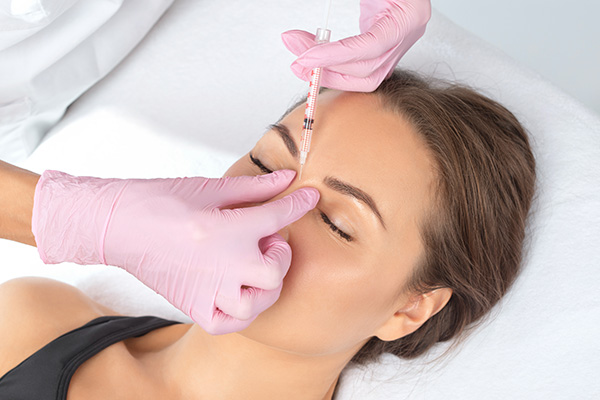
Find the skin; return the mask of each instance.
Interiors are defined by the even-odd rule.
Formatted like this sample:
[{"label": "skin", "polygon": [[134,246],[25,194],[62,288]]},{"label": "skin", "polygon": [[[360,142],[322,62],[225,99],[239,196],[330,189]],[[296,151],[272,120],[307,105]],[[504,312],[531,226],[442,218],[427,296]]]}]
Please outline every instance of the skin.
[{"label": "skin", "polygon": [[0,161],[0,238],[14,241],[34,246],[36,245],[34,236],[31,230],[31,223],[35,188],[40,177],[38,174],[20,168],[2,161]]},{"label": "skin", "polygon": [[[273,201],[303,186],[316,187],[322,195],[316,208],[280,232],[292,247],[293,259],[278,302],[261,314],[245,331],[212,337],[196,325],[179,325],[157,330],[142,337],[129,339],[102,352],[82,365],[71,382],[69,398],[98,393],[98,373],[110,374],[115,386],[135,387],[138,396],[144,391],[146,398],[215,398],[224,399],[243,398],[330,399],[341,371],[356,352],[373,336],[392,341],[413,332],[447,303],[452,291],[446,288],[419,295],[400,291],[424,252],[418,225],[431,205],[431,192],[435,178],[433,164],[427,150],[410,125],[399,116],[384,110],[374,95],[328,91],[319,97],[311,149],[301,180],[297,179]],[[298,170],[299,163],[282,140],[279,129],[269,130],[249,153],[269,170],[286,169]],[[332,177],[361,189],[373,199],[383,221],[362,201],[333,189],[323,180]],[[299,107],[280,121],[298,146],[304,114],[303,107]],[[227,171],[226,176],[253,175],[264,173],[246,154]],[[321,212],[353,239],[348,242],[324,222]],[[114,371],[115,359],[127,367],[127,373]],[[94,315],[116,313],[94,306]],[[86,322],[70,321],[65,325],[72,329]],[[70,299],[68,307],[87,301]],[[31,351],[25,350],[14,360],[22,359]],[[103,392],[98,398],[115,394]],[[39,287],[34,292],[41,297]]]},{"label": "skin", "polygon": [[[231,395],[241,388],[268,388],[269,392],[258,393],[253,398],[290,398],[290,393],[301,393],[300,398],[330,398],[341,370],[370,337],[377,336],[383,340],[393,340],[411,333],[446,304],[451,294],[450,289],[440,289],[421,297],[399,292],[424,252],[418,225],[430,205],[430,191],[435,178],[429,154],[409,124],[396,115],[383,110],[374,96],[330,91],[320,96],[309,159],[303,170],[302,180],[296,180],[273,201],[305,185],[320,190],[321,200],[315,209],[279,233],[288,240],[293,252],[292,266],[285,278],[280,299],[238,335],[208,336],[196,325],[189,332],[190,337],[205,343],[204,349],[211,349],[215,359],[206,362],[207,377],[222,382],[215,395],[222,392],[223,387],[231,388]],[[285,169],[299,170],[298,160],[292,156],[277,130],[269,130],[249,153],[270,170]],[[372,197],[385,223],[385,228],[369,207],[356,199],[333,190],[322,181],[329,175],[359,188]],[[298,107],[279,123],[287,127],[298,146],[304,115],[303,107]],[[262,172],[246,154],[226,172],[226,176],[253,175]],[[353,239],[349,242],[342,238],[323,221],[321,212]],[[226,374],[208,372],[213,363],[240,373]],[[373,140],[365,140],[365,134],[372,135]],[[380,174],[376,171],[398,171]]]}]

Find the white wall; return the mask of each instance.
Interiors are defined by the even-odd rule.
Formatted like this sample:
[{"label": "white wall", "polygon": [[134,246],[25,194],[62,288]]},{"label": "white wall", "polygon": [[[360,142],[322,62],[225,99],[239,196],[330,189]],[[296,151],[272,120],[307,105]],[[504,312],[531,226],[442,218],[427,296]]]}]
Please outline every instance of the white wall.
[{"label": "white wall", "polygon": [[504,0],[500,1],[480,0],[432,0],[433,6],[458,24],[498,47],[514,58],[522,62],[595,111],[600,114],[600,4],[599,0]]}]

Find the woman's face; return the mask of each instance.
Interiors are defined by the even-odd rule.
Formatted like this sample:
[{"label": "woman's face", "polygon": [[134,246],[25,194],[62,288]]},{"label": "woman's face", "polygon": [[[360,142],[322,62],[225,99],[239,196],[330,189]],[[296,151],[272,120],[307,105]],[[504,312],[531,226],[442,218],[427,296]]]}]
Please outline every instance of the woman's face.
[{"label": "woman's face", "polygon": [[[302,218],[279,232],[290,244],[293,256],[291,266],[285,278],[280,298],[273,306],[264,312],[241,334],[256,341],[294,353],[313,355],[323,355],[352,349],[357,350],[388,320],[407,303],[408,297],[399,292],[424,252],[419,225],[430,205],[430,193],[434,180],[432,163],[424,144],[416,135],[412,127],[399,116],[382,109],[378,98],[373,95],[333,91],[325,91],[319,98],[310,152],[300,180],[295,179],[286,191],[271,200],[276,200],[301,187],[310,186],[320,190],[320,200],[316,207]],[[299,170],[298,152],[304,115],[304,106],[299,106],[264,135],[250,152],[230,167],[225,176],[255,175],[281,169]]]}]

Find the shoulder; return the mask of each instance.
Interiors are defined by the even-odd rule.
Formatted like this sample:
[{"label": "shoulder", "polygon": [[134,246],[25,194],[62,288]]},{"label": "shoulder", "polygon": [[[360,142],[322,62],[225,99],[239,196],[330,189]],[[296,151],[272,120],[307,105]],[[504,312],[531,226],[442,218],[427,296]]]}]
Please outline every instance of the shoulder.
[{"label": "shoulder", "polygon": [[0,360],[0,377],[49,342],[61,335],[103,315],[116,315],[117,313],[95,302],[78,289],[70,285],[50,279],[35,277],[27,277],[10,280],[0,285],[0,352],[3,356]]}]

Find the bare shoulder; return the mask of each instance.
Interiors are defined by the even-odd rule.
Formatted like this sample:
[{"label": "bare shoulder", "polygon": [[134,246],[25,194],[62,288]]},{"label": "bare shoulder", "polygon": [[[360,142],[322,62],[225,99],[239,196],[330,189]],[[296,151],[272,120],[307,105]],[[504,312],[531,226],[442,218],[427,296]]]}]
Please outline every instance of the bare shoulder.
[{"label": "bare shoulder", "polygon": [[59,336],[84,324],[95,318],[105,315],[117,315],[117,313],[95,302],[81,291],[73,286],[52,279],[35,277],[27,277],[10,280],[0,285],[0,355],[0,377],[43,346]]}]

